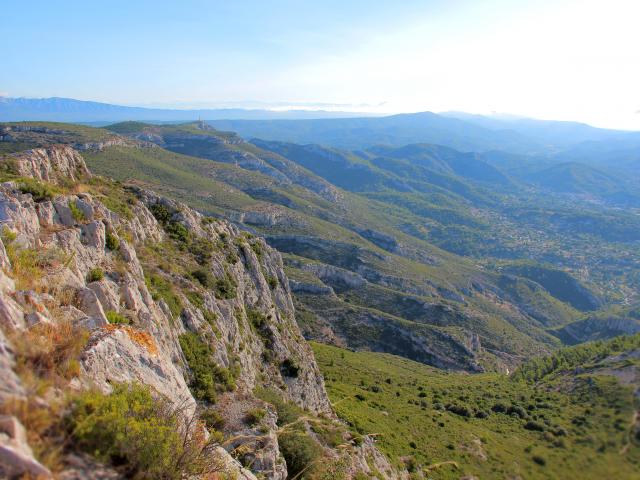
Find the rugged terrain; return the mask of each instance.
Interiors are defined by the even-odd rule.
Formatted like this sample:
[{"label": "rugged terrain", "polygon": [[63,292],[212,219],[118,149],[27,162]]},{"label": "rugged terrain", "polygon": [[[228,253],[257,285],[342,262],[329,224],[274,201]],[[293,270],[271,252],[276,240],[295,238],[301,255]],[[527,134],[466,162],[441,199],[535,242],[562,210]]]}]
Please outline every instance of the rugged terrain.
[{"label": "rugged terrain", "polygon": [[[611,206],[586,207],[584,202],[541,192],[497,166],[497,159],[436,146],[372,147],[354,153],[320,146],[244,140],[232,133],[216,131],[202,122],[160,126],[129,121],[102,129],[76,125],[30,122],[0,126],[0,341],[0,462],[5,476],[29,474],[61,478],[284,478],[474,478],[556,478],[560,471],[632,478],[637,468],[637,336],[558,349],[562,347],[640,331],[634,214]],[[310,348],[304,337],[321,341]]]},{"label": "rugged terrain", "polygon": [[[228,222],[206,217],[186,206],[141,188],[125,186],[90,173],[80,152],[68,145],[51,145],[1,157],[0,214],[2,241],[0,248],[0,340],[1,382],[0,462],[2,475],[10,477],[23,475],[64,478],[180,478],[186,473],[203,478],[215,473],[229,477],[283,479],[301,472],[350,477],[363,473],[395,478],[398,474],[376,449],[372,438],[350,432],[334,415],[312,352],[298,330],[291,294],[280,254],[259,238],[241,231]],[[107,433],[115,424],[96,423],[101,409],[130,408],[137,404],[150,406],[120,415],[136,417],[142,431],[114,432],[113,442]],[[161,470],[150,461],[173,441],[179,442]],[[106,148],[114,144],[99,138],[75,146],[81,150]],[[54,131],[28,130],[28,134],[59,135]],[[176,425],[165,437],[160,425]],[[124,445],[117,442],[119,435],[130,435]]]},{"label": "rugged terrain", "polygon": [[[5,125],[5,140],[0,147],[7,151],[59,142],[79,147],[93,170],[122,181],[135,180],[141,186],[186,203],[201,212],[229,220],[242,229],[260,235],[281,252],[304,336],[325,342],[397,354],[435,366],[472,371],[513,369],[522,359],[552,350],[568,338],[562,329],[571,324],[572,335],[598,337],[638,331],[638,320],[624,314],[621,322],[611,323],[599,333],[581,334],[585,319],[614,315],[613,306],[637,303],[637,216],[614,209],[581,205],[534,190],[491,164],[492,158],[432,145],[412,145],[400,148],[374,147],[353,153],[315,145],[298,145],[254,140],[251,144],[232,133],[216,131],[202,122],[179,125],[153,125],[129,121],[103,129],[34,122]],[[590,322],[591,330],[605,324]]]}]

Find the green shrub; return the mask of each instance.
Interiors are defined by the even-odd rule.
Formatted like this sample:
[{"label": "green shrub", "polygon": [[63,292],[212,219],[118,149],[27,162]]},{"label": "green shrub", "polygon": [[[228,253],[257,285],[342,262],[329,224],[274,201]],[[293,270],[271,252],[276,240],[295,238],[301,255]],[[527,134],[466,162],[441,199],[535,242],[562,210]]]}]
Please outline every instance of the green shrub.
[{"label": "green shrub", "polygon": [[250,246],[258,258],[258,259],[262,259],[264,253],[262,244],[257,240],[253,240],[251,241],[250,242]]},{"label": "green shrub", "polygon": [[278,440],[281,452],[286,462],[287,468],[290,478],[295,478],[303,472],[310,470],[314,463],[318,461],[322,454],[322,449],[320,445],[305,432],[295,431],[285,431],[278,436]]},{"label": "green shrub", "polygon": [[199,309],[205,308],[204,307],[204,300],[202,296],[199,292],[195,291],[189,291],[185,294],[188,299],[192,305]]},{"label": "green shrub", "polygon": [[171,238],[182,243],[187,243],[190,238],[190,233],[185,226],[180,223],[176,222],[171,222],[165,225],[165,229],[169,234]]},{"label": "green shrub", "polygon": [[99,267],[94,267],[88,272],[87,277],[87,282],[92,283],[90,282],[98,281],[102,280],[104,277],[104,271]]},{"label": "green shrub", "polygon": [[76,201],[74,200],[69,200],[68,202],[68,206],[71,212],[72,216],[76,222],[81,222],[85,220],[85,216],[83,211],[78,207]]},{"label": "green shrub", "polygon": [[459,415],[465,417],[470,417],[472,416],[472,412],[470,408],[468,406],[455,404],[449,404],[445,406],[446,410],[457,415]]},{"label": "green shrub", "polygon": [[283,376],[294,378],[297,378],[299,373],[300,368],[297,363],[293,359],[287,358],[282,362],[280,366],[280,370]]},{"label": "green shrub", "polygon": [[281,395],[276,391],[271,389],[257,388],[254,393],[257,397],[272,405],[276,409],[277,417],[277,425],[281,427],[295,422],[300,418],[303,413],[302,409],[291,402],[284,400]]},{"label": "green shrub", "polygon": [[212,352],[211,348],[196,334],[192,332],[188,332],[179,336],[179,343],[184,354],[193,377],[190,383],[190,387],[195,397],[199,399],[214,403],[216,399],[216,391],[232,391],[235,387],[235,381],[231,373],[228,369],[217,366],[213,361]]},{"label": "green shrub", "polygon": [[256,425],[260,423],[262,419],[266,416],[266,410],[262,408],[255,408],[248,411],[245,416],[245,421],[250,425]]},{"label": "green shrub", "polygon": [[541,466],[545,466],[546,464],[546,459],[541,456],[537,455],[534,455],[532,458],[533,461],[537,464]]},{"label": "green shrub", "polygon": [[247,308],[246,311],[247,318],[249,322],[255,329],[259,331],[263,329],[267,324],[267,317],[263,313],[256,309],[252,308]]},{"label": "green shrub", "polygon": [[215,283],[213,277],[209,271],[205,269],[197,269],[191,273],[191,276],[199,282],[203,287],[208,288],[212,288]]},{"label": "green shrub", "polygon": [[533,431],[539,431],[541,432],[545,430],[545,426],[542,424],[538,422],[530,420],[530,421],[526,422],[524,426],[525,429]]},{"label": "green shrub", "polygon": [[150,206],[149,209],[154,216],[160,223],[164,224],[168,223],[171,219],[172,215],[169,211],[166,206],[161,204],[157,203]]},{"label": "green shrub", "polygon": [[507,408],[506,413],[510,415],[519,417],[520,418],[526,418],[528,415],[525,409],[522,407],[518,405],[511,405],[511,406]]},{"label": "green shrub", "polygon": [[153,397],[148,387],[133,385],[117,385],[109,396],[93,391],[82,393],[74,399],[65,423],[75,447],[90,454],[100,461],[117,466],[127,478],[144,480],[149,479],[174,480],[206,473],[212,473],[215,469],[210,460],[206,442],[197,435],[181,434],[181,422],[178,414],[167,401]]},{"label": "green shrub", "polygon": [[221,430],[224,426],[225,421],[221,414],[212,408],[205,408],[200,414],[200,419],[205,423],[206,427],[210,430]]},{"label": "green shrub", "polygon": [[311,430],[316,434],[323,444],[327,445],[332,448],[335,448],[339,445],[343,444],[345,440],[344,439],[345,431],[333,423],[327,422],[314,422],[310,424]]},{"label": "green shrub", "polygon": [[506,413],[508,408],[508,406],[503,403],[499,402],[498,402],[491,407],[491,410],[496,413]]},{"label": "green shrub", "polygon": [[278,285],[278,280],[276,276],[272,275],[267,275],[266,279],[269,286],[272,290],[276,289]]},{"label": "green shrub", "polygon": [[2,229],[1,236],[1,238],[5,246],[5,247],[9,244],[16,240],[17,236],[18,235],[9,228],[5,224]]},{"label": "green shrub", "polygon": [[110,310],[106,312],[105,313],[106,317],[109,323],[112,324],[129,324],[131,323],[129,319],[116,311]]},{"label": "green shrub", "polygon": [[212,253],[215,248],[214,244],[209,240],[205,238],[199,237],[191,238],[189,242],[187,247],[188,251],[192,254],[198,263],[202,265],[207,263],[212,257]]},{"label": "green shrub", "polygon": [[221,299],[231,299],[236,297],[236,289],[237,285],[231,276],[227,273],[225,273],[224,277],[217,279],[215,283],[215,294],[216,298]]},{"label": "green shrub", "polygon": [[119,248],[120,242],[117,236],[109,229],[107,229],[105,237],[105,244],[107,248],[108,249],[114,251],[118,249]]},{"label": "green shrub", "polygon": [[57,192],[55,188],[50,185],[31,178],[26,178],[19,181],[17,184],[18,189],[23,193],[27,194],[31,194],[35,202],[40,202],[53,199],[53,198]]},{"label": "green shrub", "polygon": [[145,282],[151,293],[154,300],[158,300],[160,299],[164,300],[173,316],[177,317],[181,314],[183,306],[181,300],[175,293],[171,284],[158,274],[145,275]]}]

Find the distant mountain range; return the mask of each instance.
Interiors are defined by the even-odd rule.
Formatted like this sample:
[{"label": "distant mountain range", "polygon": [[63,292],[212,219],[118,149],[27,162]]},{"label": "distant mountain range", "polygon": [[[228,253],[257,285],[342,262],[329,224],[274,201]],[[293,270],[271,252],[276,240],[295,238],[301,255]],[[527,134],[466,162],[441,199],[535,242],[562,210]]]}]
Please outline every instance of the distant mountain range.
[{"label": "distant mountain range", "polygon": [[176,122],[191,121],[201,119],[211,120],[220,119],[315,119],[326,118],[359,117],[367,114],[361,113],[306,110],[273,111],[262,109],[227,108],[223,109],[163,109],[123,106],[104,103],[56,97],[48,98],[18,98],[0,97],[0,121],[48,121],[94,123],[107,123],[131,120],[165,122]]},{"label": "distant mountain range", "polygon": [[522,155],[550,155],[562,153],[565,161],[582,161],[584,157],[595,164],[614,153],[617,158],[625,157],[631,165],[636,165],[640,148],[640,133],[596,128],[579,122],[551,121],[509,116],[486,116],[457,112],[434,113],[426,112],[381,116],[369,113],[301,110],[276,111],[261,109],[228,108],[220,109],[169,109],[134,107],[56,97],[39,99],[0,97],[0,121],[51,121],[102,124],[132,120],[140,121],[175,122],[206,120],[217,129],[233,131],[246,138],[259,138],[263,140],[321,144],[344,149],[355,150],[380,145],[400,147],[408,144],[425,143],[442,145],[465,152],[485,152],[497,150]]},{"label": "distant mountain range", "polygon": [[585,150],[592,158],[614,151],[636,151],[640,145],[640,132],[632,132],[602,129],[579,123],[515,118],[490,117],[460,113],[443,113],[422,112],[371,118],[312,119],[294,121],[283,119],[259,120],[237,120],[231,119],[210,121],[211,125],[218,129],[234,131],[246,138],[258,138],[266,140],[300,143],[316,143],[344,149],[356,150],[378,145],[385,145],[398,147],[410,144],[423,143],[443,145],[464,152],[486,152],[496,150],[523,155],[551,156],[585,144],[590,144]]}]

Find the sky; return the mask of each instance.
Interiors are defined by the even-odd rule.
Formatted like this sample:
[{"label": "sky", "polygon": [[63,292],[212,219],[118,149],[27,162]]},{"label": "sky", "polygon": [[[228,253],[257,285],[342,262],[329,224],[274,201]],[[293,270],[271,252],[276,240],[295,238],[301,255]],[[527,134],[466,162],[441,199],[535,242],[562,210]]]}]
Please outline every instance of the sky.
[{"label": "sky", "polygon": [[0,95],[15,97],[65,97],[129,105],[182,108],[235,107],[284,109],[299,108],[385,113],[456,110],[474,113],[509,113],[537,118],[580,121],[603,127],[640,130],[640,0],[421,0],[384,1],[374,0],[240,0],[124,1],[96,2],[61,0],[4,1],[0,18],[0,38],[3,48],[0,76]]}]

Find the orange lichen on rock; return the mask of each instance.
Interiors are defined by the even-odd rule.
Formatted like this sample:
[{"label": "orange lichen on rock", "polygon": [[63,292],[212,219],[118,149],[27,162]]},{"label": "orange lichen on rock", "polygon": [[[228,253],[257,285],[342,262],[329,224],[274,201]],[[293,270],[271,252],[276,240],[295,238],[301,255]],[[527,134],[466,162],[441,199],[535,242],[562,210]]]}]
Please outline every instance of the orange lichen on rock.
[{"label": "orange lichen on rock", "polygon": [[125,332],[133,342],[145,348],[150,354],[155,355],[158,353],[158,348],[152,336],[147,332],[135,329],[126,325],[120,325],[108,324],[103,327],[104,330],[110,333],[119,330],[121,330]]}]

